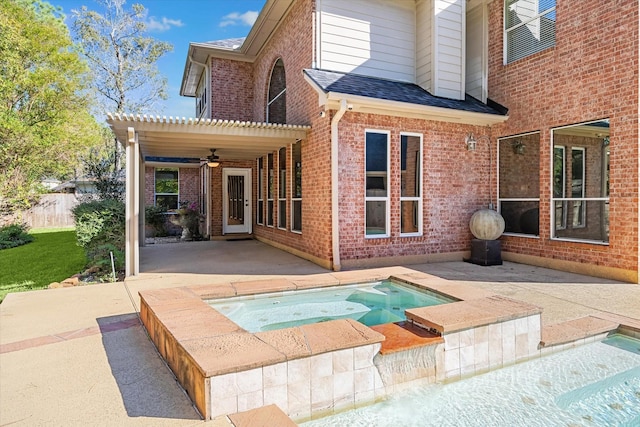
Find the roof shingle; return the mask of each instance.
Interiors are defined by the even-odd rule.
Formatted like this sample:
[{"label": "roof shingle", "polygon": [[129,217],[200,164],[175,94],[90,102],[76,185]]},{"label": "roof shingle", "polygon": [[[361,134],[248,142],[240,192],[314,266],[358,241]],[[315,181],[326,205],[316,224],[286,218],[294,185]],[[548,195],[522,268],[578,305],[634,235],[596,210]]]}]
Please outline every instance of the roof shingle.
[{"label": "roof shingle", "polygon": [[493,106],[487,105],[468,95],[462,100],[458,100],[434,96],[419,86],[412,83],[389,80],[355,74],[345,73],[316,69],[304,69],[303,72],[317,84],[325,93],[333,92],[379,99],[402,102],[420,105],[444,108],[488,114],[506,115],[506,109],[498,104],[490,102]]}]

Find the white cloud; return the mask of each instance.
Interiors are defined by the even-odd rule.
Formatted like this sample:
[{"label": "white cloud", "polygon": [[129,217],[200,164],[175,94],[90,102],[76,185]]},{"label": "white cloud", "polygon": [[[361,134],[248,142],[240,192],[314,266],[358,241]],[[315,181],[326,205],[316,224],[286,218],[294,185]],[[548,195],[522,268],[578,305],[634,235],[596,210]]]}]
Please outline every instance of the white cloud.
[{"label": "white cloud", "polygon": [[233,12],[223,17],[219,25],[220,27],[224,27],[232,25],[241,25],[252,26],[255,22],[259,14],[257,11],[248,11],[244,13]]},{"label": "white cloud", "polygon": [[185,25],[181,20],[177,20],[163,17],[158,21],[154,16],[150,17],[146,23],[147,30],[152,31],[163,32],[168,30],[174,27],[181,27]]}]

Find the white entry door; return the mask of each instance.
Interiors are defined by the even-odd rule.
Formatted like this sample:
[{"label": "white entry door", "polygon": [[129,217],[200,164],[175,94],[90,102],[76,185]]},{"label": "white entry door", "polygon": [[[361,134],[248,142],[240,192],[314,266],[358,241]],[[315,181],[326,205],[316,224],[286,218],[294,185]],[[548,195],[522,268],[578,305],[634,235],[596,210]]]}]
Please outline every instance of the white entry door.
[{"label": "white entry door", "polygon": [[252,227],[251,204],[252,196],[251,191],[252,187],[251,182],[251,169],[231,168],[225,168],[223,171],[223,234],[236,233],[252,233]]}]

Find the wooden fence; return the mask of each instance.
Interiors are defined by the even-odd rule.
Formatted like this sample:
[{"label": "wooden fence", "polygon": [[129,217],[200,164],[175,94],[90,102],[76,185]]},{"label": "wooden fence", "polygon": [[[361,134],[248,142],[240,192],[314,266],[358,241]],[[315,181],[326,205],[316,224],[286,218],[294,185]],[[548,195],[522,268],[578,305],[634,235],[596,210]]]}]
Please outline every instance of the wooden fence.
[{"label": "wooden fence", "polygon": [[44,194],[38,204],[22,214],[22,221],[26,223],[30,228],[70,227],[75,225],[71,211],[79,202],[78,198],[75,194],[61,193]]}]

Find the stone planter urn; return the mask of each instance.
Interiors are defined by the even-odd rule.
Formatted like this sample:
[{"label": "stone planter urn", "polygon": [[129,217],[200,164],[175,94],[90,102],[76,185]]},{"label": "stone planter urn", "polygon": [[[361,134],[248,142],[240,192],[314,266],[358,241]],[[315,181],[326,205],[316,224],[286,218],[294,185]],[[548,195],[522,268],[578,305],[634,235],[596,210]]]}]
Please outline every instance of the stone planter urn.
[{"label": "stone planter urn", "polygon": [[472,233],[476,239],[485,240],[494,240],[500,237],[504,231],[505,227],[505,222],[502,216],[497,211],[490,209],[480,209],[473,214],[470,220],[469,226]]},{"label": "stone planter urn", "polygon": [[182,227],[181,240],[191,240],[195,238],[198,233],[199,229],[199,213],[192,209],[185,208],[181,208],[176,211],[176,215],[170,221],[174,224]]}]

